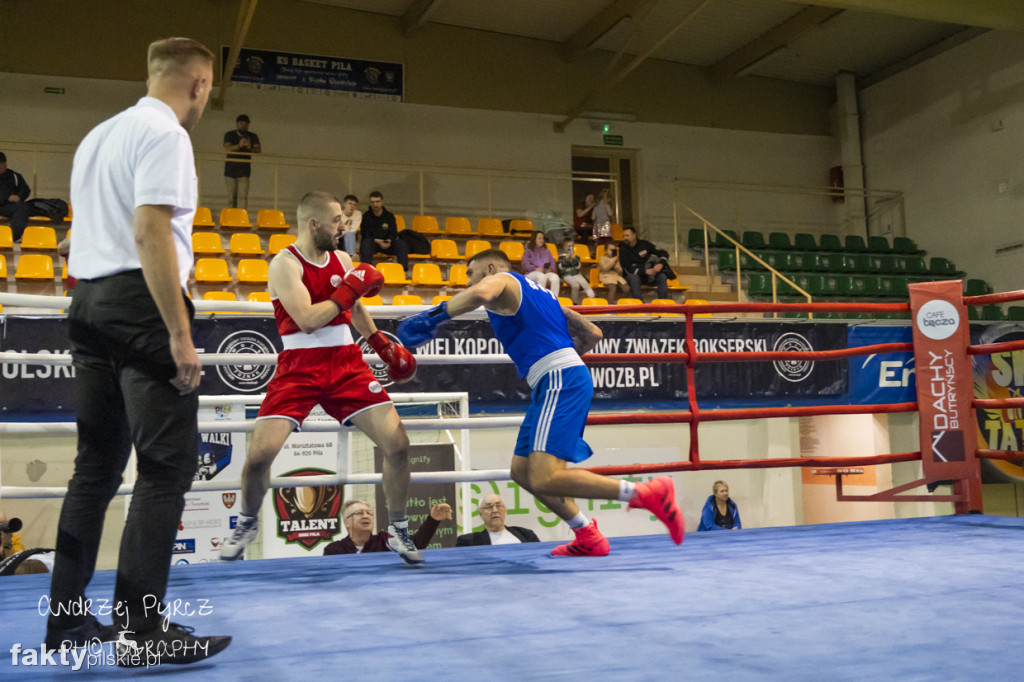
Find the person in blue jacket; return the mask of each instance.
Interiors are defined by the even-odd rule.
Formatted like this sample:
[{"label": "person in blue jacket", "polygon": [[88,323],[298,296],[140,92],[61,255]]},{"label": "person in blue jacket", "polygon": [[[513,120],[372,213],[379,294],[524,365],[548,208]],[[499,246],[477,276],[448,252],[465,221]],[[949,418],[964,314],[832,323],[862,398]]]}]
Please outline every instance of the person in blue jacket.
[{"label": "person in blue jacket", "polygon": [[697,531],[713,531],[730,529],[734,530],[742,528],[737,504],[729,497],[729,485],[720,479],[713,484],[713,494],[708,497],[702,511],[701,520]]}]

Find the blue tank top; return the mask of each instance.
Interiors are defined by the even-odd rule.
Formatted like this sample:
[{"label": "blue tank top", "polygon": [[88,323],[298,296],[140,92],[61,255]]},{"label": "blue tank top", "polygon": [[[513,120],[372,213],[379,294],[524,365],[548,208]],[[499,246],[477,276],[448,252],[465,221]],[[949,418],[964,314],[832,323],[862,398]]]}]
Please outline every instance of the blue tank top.
[{"label": "blue tank top", "polygon": [[[514,315],[502,315],[487,311],[495,336],[502,344],[506,352],[515,363],[520,377],[526,377],[530,370],[539,360],[557,351],[568,349],[575,355],[574,344],[569,332],[565,316],[557,299],[545,288],[517,273],[507,272],[502,274],[512,277],[518,282],[522,293],[521,304]],[[571,364],[582,364],[577,355]]]}]

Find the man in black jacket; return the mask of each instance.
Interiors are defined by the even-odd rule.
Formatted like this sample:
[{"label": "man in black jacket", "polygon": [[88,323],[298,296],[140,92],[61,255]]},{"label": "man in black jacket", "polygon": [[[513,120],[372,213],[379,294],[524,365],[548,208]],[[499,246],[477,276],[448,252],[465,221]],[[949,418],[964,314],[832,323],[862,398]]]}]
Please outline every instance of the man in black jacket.
[{"label": "man in black jacket", "polygon": [[394,215],[384,207],[382,194],[378,190],[369,194],[370,209],[363,213],[360,229],[362,237],[360,247],[360,259],[362,263],[372,264],[373,254],[381,252],[396,256],[408,276],[410,272],[408,254],[408,245],[398,237],[397,222]]},{"label": "man in black jacket", "polygon": [[0,215],[10,218],[14,243],[20,241],[28,221],[29,211],[26,201],[31,192],[30,188],[22,175],[8,168],[6,155],[0,151]]},{"label": "man in black jacket", "polygon": [[500,496],[492,493],[485,496],[479,503],[478,510],[485,527],[482,531],[460,535],[457,539],[456,546],[464,546],[502,544],[512,544],[530,542],[539,542],[537,535],[531,530],[525,528],[505,525],[505,520],[507,512],[505,505]]},{"label": "man in black jacket", "polygon": [[625,226],[623,234],[625,240],[620,243],[620,263],[630,287],[632,297],[642,300],[641,285],[656,285],[658,298],[668,298],[667,281],[676,278],[668,263],[667,253],[646,240],[638,240],[635,228]]}]

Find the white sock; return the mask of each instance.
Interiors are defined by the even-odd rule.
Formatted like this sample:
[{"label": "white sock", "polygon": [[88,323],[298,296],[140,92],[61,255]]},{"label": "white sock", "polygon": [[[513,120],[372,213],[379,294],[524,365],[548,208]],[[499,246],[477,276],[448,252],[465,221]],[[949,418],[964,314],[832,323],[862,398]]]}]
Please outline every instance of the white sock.
[{"label": "white sock", "polygon": [[570,528],[577,530],[586,526],[589,522],[582,512],[578,512],[576,516],[571,519],[566,521]]},{"label": "white sock", "polygon": [[624,502],[630,502],[635,493],[636,485],[632,482],[624,480],[620,480],[619,495],[618,500]]}]

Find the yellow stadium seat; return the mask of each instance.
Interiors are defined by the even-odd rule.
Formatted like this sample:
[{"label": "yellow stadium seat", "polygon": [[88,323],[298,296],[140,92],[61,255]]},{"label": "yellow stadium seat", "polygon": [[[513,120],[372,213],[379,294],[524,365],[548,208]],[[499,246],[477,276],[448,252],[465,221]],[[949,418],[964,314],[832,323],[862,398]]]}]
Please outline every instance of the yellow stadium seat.
[{"label": "yellow stadium seat", "polygon": [[604,306],[608,305],[607,299],[599,297],[589,297],[582,300],[581,305],[586,306]]},{"label": "yellow stadium seat", "polygon": [[534,231],[534,227],[532,221],[526,220],[511,220],[509,226],[510,234],[523,236],[527,236]]},{"label": "yellow stadium seat", "polygon": [[575,255],[580,256],[580,264],[592,264],[597,261],[590,255],[590,251],[588,245],[584,244],[578,244],[574,244],[574,251]]},{"label": "yellow stadium seat", "polygon": [[558,301],[560,305],[565,306],[570,306],[574,305],[571,298],[565,297],[558,297]]},{"label": "yellow stadium seat", "polygon": [[458,249],[455,241],[448,239],[433,239],[431,242],[431,252],[430,257],[435,260],[461,260],[462,256],[458,253]]},{"label": "yellow stadium seat", "polygon": [[400,294],[394,296],[390,305],[398,306],[405,305],[423,305],[423,301],[421,297],[417,295],[404,295]]},{"label": "yellow stadium seat", "polygon": [[361,300],[362,305],[367,306],[377,306],[384,305],[382,297],[379,295],[369,297],[363,297]]},{"label": "yellow stadium seat", "polygon": [[398,232],[404,231],[406,228],[406,222],[404,216],[400,215],[395,215],[396,224],[396,228]]},{"label": "yellow stadium seat", "polygon": [[213,220],[211,210],[207,207],[198,207],[194,216],[193,223],[193,228],[215,228],[216,226]]},{"label": "yellow stadium seat", "polygon": [[624,238],[623,227],[621,224],[611,224],[612,232],[612,239],[617,242],[621,242]]},{"label": "yellow stadium seat", "polygon": [[18,260],[15,275],[15,280],[54,281],[54,275],[53,260],[49,255],[41,254],[22,254]]},{"label": "yellow stadium seat", "polygon": [[290,225],[286,221],[283,211],[272,209],[260,209],[257,214],[257,229],[262,230],[273,230],[284,231],[289,229]]},{"label": "yellow stadium seat", "polygon": [[62,283],[67,281],[68,277],[67,262],[65,259],[62,265],[61,278]]},{"label": "yellow stadium seat", "polygon": [[504,241],[499,244],[499,249],[506,253],[506,254],[513,263],[517,263],[521,261],[525,249],[523,243],[520,242]]},{"label": "yellow stadium seat", "polygon": [[235,231],[252,229],[253,225],[250,221],[246,210],[238,208],[223,208],[220,214],[220,229],[223,230]]},{"label": "yellow stadium seat", "polygon": [[224,301],[237,301],[237,297],[233,292],[219,291],[212,291],[204,294],[203,300]]},{"label": "yellow stadium seat", "polygon": [[13,233],[11,227],[8,225],[0,225],[0,249],[9,250],[13,250]]},{"label": "yellow stadium seat", "polygon": [[595,249],[595,261],[599,262],[601,258],[605,253],[605,245],[600,243]]},{"label": "yellow stadium seat", "polygon": [[236,233],[231,236],[229,244],[229,251],[232,256],[252,256],[264,254],[258,234],[253,233]]},{"label": "yellow stadium seat", "polygon": [[24,231],[21,242],[21,251],[56,251],[57,247],[56,231],[53,227],[34,225],[29,225]]},{"label": "yellow stadium seat", "polygon": [[546,242],[545,245],[548,249],[552,256],[555,260],[557,262],[559,255],[557,248],[555,245],[549,242]]},{"label": "yellow stadium seat", "polygon": [[[233,292],[219,291],[211,291],[203,294],[203,301],[237,301],[237,297]],[[239,314],[239,311],[213,310],[208,312],[220,314]]]},{"label": "yellow stadium seat", "polygon": [[225,254],[220,235],[214,232],[192,232],[192,246],[194,255],[203,256],[215,256]]},{"label": "yellow stadium seat", "polygon": [[68,223],[72,222],[73,218],[73,208],[70,202],[68,202],[68,213],[63,220]]},{"label": "yellow stadium seat", "polygon": [[269,255],[274,256],[289,245],[296,241],[296,235],[286,234],[274,234],[270,236],[268,248]]},{"label": "yellow stadium seat", "polygon": [[8,275],[7,263],[5,255],[0,254],[0,280],[6,280]]},{"label": "yellow stadium seat", "polygon": [[667,285],[668,289],[678,291],[687,291],[690,287],[686,285],[682,285],[679,281],[678,277],[672,279],[667,281]]},{"label": "yellow stadium seat", "polygon": [[249,302],[262,302],[271,303],[271,298],[269,292],[263,291],[250,292],[246,300]]},{"label": "yellow stadium seat", "polygon": [[385,278],[385,285],[392,286],[400,286],[409,284],[409,280],[405,276],[405,272],[401,265],[397,263],[380,263],[375,266]]},{"label": "yellow stadium seat", "polygon": [[[650,302],[655,305],[678,305],[673,299],[655,299]],[[653,316],[662,317],[668,316],[673,317],[678,317],[682,314],[669,312],[658,312],[656,313],[651,313]]]},{"label": "yellow stadium seat", "polygon": [[433,263],[421,263],[413,265],[412,280],[414,286],[444,286],[449,283],[441,277],[441,272],[439,266]]},{"label": "yellow stadium seat", "polygon": [[198,283],[228,283],[232,281],[226,260],[220,258],[201,258],[197,260],[195,268],[195,281]]},{"label": "yellow stadium seat", "polygon": [[[616,305],[642,305],[643,303],[642,299],[630,298],[621,298],[617,301]],[[645,313],[635,312],[633,313],[618,313],[619,316],[644,316]]]},{"label": "yellow stadium seat", "polygon": [[599,281],[599,269],[596,267],[590,269],[589,276],[589,283],[592,289],[596,290],[608,288],[603,284]]},{"label": "yellow stadium seat", "polygon": [[497,219],[487,218],[480,218],[477,224],[477,234],[481,237],[496,237],[503,238],[509,236],[504,231],[501,221]]},{"label": "yellow stadium seat", "polygon": [[473,235],[472,226],[468,218],[460,217],[448,217],[445,222],[445,226],[444,230],[445,234],[454,235]]},{"label": "yellow stadium seat", "polygon": [[[700,299],[688,299],[685,301],[687,304],[702,305],[707,305],[710,303],[706,300]],[[696,317],[712,317],[712,313],[698,313],[693,315]]]},{"label": "yellow stadium seat", "polygon": [[456,287],[460,286],[463,287],[468,286],[467,269],[467,264],[454,264],[450,266],[449,273],[449,286]]},{"label": "yellow stadium seat", "polygon": [[474,239],[476,240],[470,240],[466,243],[465,250],[465,260],[468,260],[478,253],[488,250],[492,248],[491,242],[484,240]]},{"label": "yellow stadium seat", "polygon": [[445,301],[451,300],[452,296],[448,295],[435,295],[432,301],[432,305],[437,305]]},{"label": "yellow stadium seat", "polygon": [[436,218],[432,216],[422,216],[418,215],[413,217],[412,228],[413,230],[424,234],[440,234],[441,232]]},{"label": "yellow stadium seat", "polygon": [[241,284],[266,284],[268,280],[268,261],[261,259],[243,259],[239,261],[237,271],[237,281]]}]

